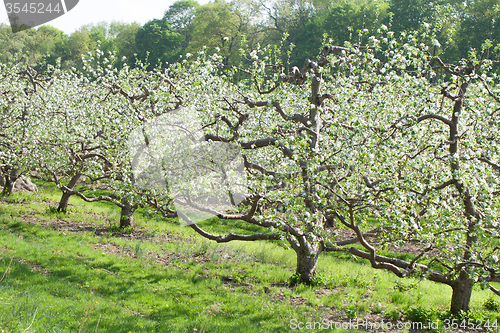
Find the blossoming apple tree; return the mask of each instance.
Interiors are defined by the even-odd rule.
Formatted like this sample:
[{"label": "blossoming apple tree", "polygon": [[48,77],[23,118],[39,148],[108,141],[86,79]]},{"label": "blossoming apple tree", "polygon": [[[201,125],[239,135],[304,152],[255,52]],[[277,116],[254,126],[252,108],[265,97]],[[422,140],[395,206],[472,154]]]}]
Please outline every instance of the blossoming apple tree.
[{"label": "blossoming apple tree", "polygon": [[[495,119],[499,109],[498,77],[495,71],[498,49],[486,42],[482,51],[457,64],[448,64],[431,55],[415,35],[396,37],[386,30],[381,41],[371,37],[366,45],[325,46],[317,62],[307,60],[302,68],[293,68],[288,74],[276,55],[263,49],[244,54],[250,65],[223,69],[217,56],[203,56],[187,66],[188,75],[182,76],[183,83],[204,124],[204,139],[208,141],[234,143],[241,148],[251,193],[239,208],[231,213],[212,211],[220,219],[241,220],[268,230],[254,235],[212,235],[193,222],[190,226],[201,235],[218,242],[284,239],[297,254],[297,272],[301,282],[311,283],[320,253],[331,251],[344,251],[368,260],[374,268],[387,270],[400,277],[419,275],[452,288],[451,312],[456,314],[468,310],[473,286],[478,283],[499,293],[492,283],[500,282],[498,258],[499,176],[499,128]],[[400,260],[397,253],[410,248],[413,260]],[[395,256],[380,256],[376,250],[388,247]]]},{"label": "blossoming apple tree", "polygon": [[[362,75],[368,90],[360,94],[370,94],[366,104],[349,103],[348,107],[360,108],[357,114],[351,116],[355,121],[348,130],[353,133],[363,133],[364,141],[360,149],[345,152],[344,159],[355,161],[333,171],[335,182],[328,184],[328,176],[320,182],[332,197],[331,205],[332,213],[340,224],[354,232],[361,248],[324,244],[324,251],[345,251],[368,260],[374,268],[387,270],[400,277],[415,275],[423,276],[432,281],[448,285],[452,288],[451,311],[454,315],[469,310],[471,293],[474,285],[478,283],[499,295],[492,283],[500,281],[498,257],[499,180],[499,130],[495,118],[500,106],[500,98],[495,66],[499,64],[498,49],[486,41],[482,52],[457,64],[445,64],[437,57],[431,56],[415,36],[409,36],[400,48],[395,40],[390,38],[380,51],[382,61],[372,58],[373,65],[360,72],[351,64],[352,75]],[[397,255],[384,257],[377,254],[377,249],[390,245],[393,251],[410,248],[415,252],[411,261],[397,260]],[[375,225],[383,232],[376,239],[370,240],[362,233]]]},{"label": "blossoming apple tree", "polygon": [[[0,79],[0,174],[3,186],[2,195],[9,195],[12,191],[15,181],[24,174],[25,174],[35,167],[34,163],[38,157],[34,129],[40,126],[40,119],[32,115],[32,108],[34,96],[43,88],[44,82],[47,78],[42,75],[38,75],[31,67],[27,66],[23,67],[17,66],[10,68],[5,65],[0,65],[0,69],[2,73]],[[32,159],[26,159],[25,156],[32,156]]]},{"label": "blossoming apple tree", "polygon": [[[64,140],[57,139],[57,143],[70,142],[65,151],[70,158],[68,165],[72,170],[72,177],[67,185],[58,185],[64,193],[59,208],[64,208],[70,195],[76,195],[87,202],[104,201],[112,202],[121,209],[120,227],[132,226],[133,214],[138,207],[152,206],[168,216],[172,216],[173,212],[169,208],[169,197],[164,189],[145,189],[137,186],[132,171],[132,166],[135,152],[129,149],[128,140],[132,132],[148,119],[153,118],[171,109],[170,100],[175,99],[174,105],[180,101],[174,96],[170,96],[171,83],[161,72],[147,72],[143,66],[132,70],[126,66],[118,72],[106,65],[106,59],[99,59],[98,54],[95,60],[91,57],[85,59],[87,75],[77,80],[64,80],[74,87],[71,96],[66,93],[64,100],[70,104],[61,108],[65,119],[71,119],[73,138]],[[73,188],[82,175],[91,186],[78,189]],[[162,106],[157,108],[158,99],[156,91],[166,91],[162,96]],[[108,194],[93,195],[96,190],[104,191]],[[72,91],[59,84],[61,91]],[[67,132],[58,130],[59,134],[67,135]],[[89,75],[94,77],[92,81],[87,80]],[[64,112],[73,113],[68,115]]]}]

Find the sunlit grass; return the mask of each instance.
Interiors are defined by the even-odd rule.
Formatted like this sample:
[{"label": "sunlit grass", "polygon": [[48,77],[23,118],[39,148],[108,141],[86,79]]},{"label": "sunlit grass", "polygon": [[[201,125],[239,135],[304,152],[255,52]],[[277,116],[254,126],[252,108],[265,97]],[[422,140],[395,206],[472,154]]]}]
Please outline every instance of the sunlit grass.
[{"label": "sunlit grass", "polygon": [[[112,233],[108,228],[119,216],[119,210],[113,205],[89,203],[71,197],[68,214],[59,213],[54,209],[61,195],[56,189],[43,187],[38,194],[16,194],[0,200],[0,330],[11,332],[31,331],[76,332],[134,332],[215,332],[282,332],[290,330],[290,320],[309,321],[335,318],[341,320],[377,315],[384,319],[402,320],[405,312],[418,306],[445,313],[449,306],[452,288],[420,279],[398,279],[390,273],[372,269],[364,260],[341,259],[335,254],[322,254],[318,266],[318,287],[300,286],[291,288],[288,283],[296,264],[295,253],[279,242],[235,242],[220,244],[203,239],[188,227],[182,227],[174,220],[167,220],[144,211],[137,211],[134,217],[135,231],[131,234]],[[477,287],[474,291],[471,304],[473,309],[485,312],[483,305],[492,293]],[[204,222],[204,227],[215,233],[227,232],[222,222]],[[82,227],[71,231],[65,229],[63,221]],[[233,230],[245,230],[241,224]]]},{"label": "sunlit grass", "polygon": [[[167,267],[147,258],[138,259],[134,256],[111,255],[93,247],[100,240],[88,234],[62,236],[60,232],[20,223],[9,223],[3,218],[0,233],[3,249],[0,267],[4,272],[10,264],[9,272],[2,283],[5,297],[12,297],[18,306],[7,303],[0,304],[2,328],[18,332],[29,326],[30,316],[37,310],[34,326],[36,330],[58,327],[63,331],[77,331],[85,315],[85,305],[92,297],[92,302],[96,302],[92,317],[87,319],[87,324],[93,328],[99,323],[100,331],[114,332],[119,331],[191,331],[206,324],[210,331],[247,331],[241,327],[241,319],[255,326],[279,331],[284,323],[272,313],[277,310],[284,315],[303,316],[294,309],[287,307],[285,303],[277,303],[269,299],[266,307],[262,307],[261,295],[265,292],[258,285],[251,296],[246,289],[239,286],[235,288],[223,283],[219,276],[234,274],[237,265],[216,262],[204,269],[195,266],[188,270],[189,265],[181,260]],[[113,243],[135,249],[137,241],[127,242],[118,240]],[[268,271],[278,269],[269,264]],[[117,330],[116,323],[120,323],[121,330]]]}]

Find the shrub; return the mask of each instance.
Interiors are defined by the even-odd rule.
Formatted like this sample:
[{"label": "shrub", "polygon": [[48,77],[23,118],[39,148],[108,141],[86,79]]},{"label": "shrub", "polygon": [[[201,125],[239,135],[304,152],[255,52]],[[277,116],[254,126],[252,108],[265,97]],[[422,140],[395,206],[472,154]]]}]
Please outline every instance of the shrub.
[{"label": "shrub", "polygon": [[496,312],[500,311],[500,302],[495,299],[492,297],[491,297],[487,299],[483,305],[484,308],[490,311],[494,311]]}]

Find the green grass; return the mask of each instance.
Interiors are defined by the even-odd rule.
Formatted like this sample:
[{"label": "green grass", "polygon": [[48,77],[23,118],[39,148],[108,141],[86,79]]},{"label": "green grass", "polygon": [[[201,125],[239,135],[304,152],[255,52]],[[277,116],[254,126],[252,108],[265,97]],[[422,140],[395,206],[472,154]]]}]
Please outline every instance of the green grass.
[{"label": "green grass", "polygon": [[[240,242],[217,244],[201,238],[190,229],[151,214],[145,210],[135,213],[135,230],[130,233],[119,233],[111,227],[119,217],[119,211],[111,205],[91,204],[72,197],[68,214],[57,213],[54,209],[60,195],[56,190],[40,183],[41,192],[37,194],[14,194],[10,197],[0,199],[0,332],[184,332],[290,332],[290,321],[294,319],[304,322],[328,320],[341,321],[369,316],[386,320],[402,320],[416,315],[437,316],[447,311],[452,291],[446,286],[414,279],[399,280],[388,272],[372,270],[365,262],[342,259],[330,254],[320,256],[317,287],[302,286],[290,287],[288,281],[295,268],[295,254],[278,242]],[[491,299],[491,293],[477,288],[473,293],[472,308],[492,318],[499,316],[497,303]],[[224,231],[222,221],[205,222],[212,232]]]},{"label": "green grass", "polygon": [[[216,262],[205,268],[185,263],[180,257],[167,267],[138,254],[138,243],[94,237],[89,233],[64,235],[60,232],[1,218],[2,258],[0,264],[1,270],[7,273],[2,283],[2,299],[0,321],[6,330],[16,332],[25,329],[34,317],[33,331],[38,332],[50,328],[56,331],[66,332],[77,331],[84,322],[89,326],[96,327],[99,321],[99,331],[114,332],[166,332],[171,331],[186,332],[207,327],[208,331],[246,331],[241,324],[269,331],[279,331],[284,323],[272,313],[276,310],[286,316],[294,313],[285,304],[261,299],[263,288],[256,287],[252,296],[248,294],[245,286],[224,284],[219,277],[232,274],[235,266]],[[96,249],[96,244],[111,244],[121,246],[127,255],[110,255],[102,249]]]}]

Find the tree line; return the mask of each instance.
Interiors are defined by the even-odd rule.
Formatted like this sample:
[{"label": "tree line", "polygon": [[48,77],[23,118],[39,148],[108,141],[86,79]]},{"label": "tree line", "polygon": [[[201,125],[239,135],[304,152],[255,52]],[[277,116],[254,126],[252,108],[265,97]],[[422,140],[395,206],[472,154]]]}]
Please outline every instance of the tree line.
[{"label": "tree line", "polygon": [[112,52],[111,66],[119,68],[125,64],[134,68],[138,61],[148,64],[149,69],[156,66],[165,67],[199,51],[216,52],[222,55],[226,64],[237,65],[242,61],[241,47],[254,48],[258,46],[287,44],[296,46],[285,55],[287,64],[301,66],[304,59],[318,53],[326,42],[342,45],[346,40],[353,44],[362,44],[368,36],[379,36],[381,25],[398,34],[427,30],[427,39],[421,41],[429,46],[432,54],[450,63],[468,57],[471,50],[480,51],[482,41],[487,38],[495,44],[500,41],[500,0],[439,0],[431,2],[422,0],[313,0],[273,1],[257,0],[233,1],[217,0],[201,6],[194,0],[180,0],[171,5],[160,19],[154,19],[144,24],[110,22],[84,26],[69,35],[51,26],[45,26],[14,34],[7,25],[0,25],[0,63],[26,63],[35,68],[43,68],[46,64],[56,65],[59,60],[64,68],[83,68],[81,56],[98,50],[107,55]]}]

